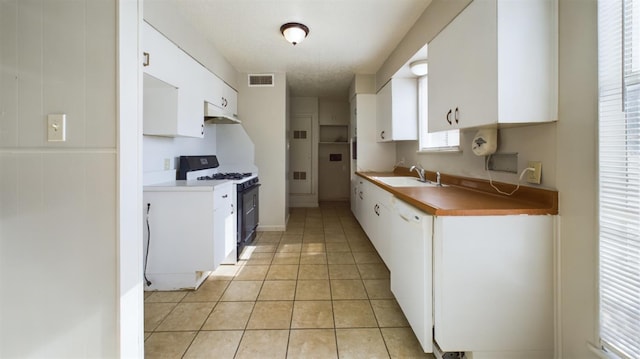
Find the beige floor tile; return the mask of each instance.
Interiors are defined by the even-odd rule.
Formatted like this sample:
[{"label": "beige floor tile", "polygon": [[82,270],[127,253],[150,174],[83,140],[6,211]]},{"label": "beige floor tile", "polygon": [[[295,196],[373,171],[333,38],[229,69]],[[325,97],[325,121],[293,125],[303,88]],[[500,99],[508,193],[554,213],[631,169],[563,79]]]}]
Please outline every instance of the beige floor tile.
[{"label": "beige floor tile", "polygon": [[331,294],[329,280],[298,280],[296,290],[295,300],[331,300]]},{"label": "beige floor tile", "polygon": [[157,327],[166,317],[173,309],[178,303],[144,303],[144,330],[149,332],[154,331]]},{"label": "beige floor tile", "polygon": [[432,354],[426,354],[420,345],[411,328],[381,328],[382,335],[386,344],[389,353],[392,359],[436,359]]},{"label": "beige floor tile", "polygon": [[302,246],[301,251],[304,253],[318,253],[325,252],[325,243],[323,242],[305,242]]},{"label": "beige floor tile", "polygon": [[206,280],[197,290],[189,292],[184,298],[181,302],[214,302],[219,300],[227,287],[231,281],[225,280]]},{"label": "beige floor tile", "polygon": [[305,228],[305,232],[303,236],[303,243],[323,243],[325,242],[324,233],[322,229],[310,230],[306,230]]},{"label": "beige floor tile", "polygon": [[327,264],[327,260],[326,253],[322,252],[324,253],[301,253],[300,264],[310,265],[313,264]]},{"label": "beige floor tile", "polygon": [[190,331],[188,332],[157,332],[152,334],[144,343],[145,349],[145,358],[148,359],[161,358],[166,359],[181,358],[185,352],[195,336],[197,332]]},{"label": "beige floor tile", "polygon": [[273,257],[272,264],[275,265],[290,265],[294,264],[296,265],[300,263],[300,257],[301,257],[299,253],[295,253],[286,252],[282,253],[275,253],[275,256]]},{"label": "beige floor tile", "polygon": [[223,301],[255,301],[258,295],[262,285],[263,281],[232,281],[228,286],[220,300]]},{"label": "beige floor tile", "polygon": [[358,269],[355,265],[329,264],[328,266],[330,279],[334,280],[335,279],[360,279],[360,275]]},{"label": "beige floor tile", "polygon": [[241,267],[237,265],[220,265],[216,270],[211,273],[207,280],[232,280],[237,272]]},{"label": "beige floor tile", "polygon": [[327,260],[328,264],[355,264],[355,262],[351,252],[328,252],[327,255]]},{"label": "beige floor tile", "polygon": [[255,241],[252,245],[256,245],[271,244],[275,244],[277,245],[281,240],[281,238],[279,237],[263,237],[265,238],[260,238]]},{"label": "beige floor tile", "polygon": [[263,283],[261,291],[258,297],[258,301],[279,300],[287,300],[291,301],[294,300],[295,293],[296,289],[296,280],[276,280],[272,281],[268,280]]},{"label": "beige floor tile", "polygon": [[264,301],[262,302],[256,302],[247,326],[247,329],[289,329],[291,324],[291,319],[293,307],[293,301]]},{"label": "beige floor tile", "polygon": [[279,253],[300,253],[302,247],[302,243],[280,243],[276,251]]},{"label": "beige floor tile", "polygon": [[181,301],[185,296],[189,292],[185,291],[156,291],[154,292],[149,292],[152,294],[150,296],[146,297],[144,301],[148,303],[153,303],[151,302],[160,303],[177,303]]},{"label": "beige floor tile", "polygon": [[297,301],[294,303],[293,316],[291,326],[291,328],[305,328],[309,329],[314,328],[334,328],[332,305],[331,301]]},{"label": "beige floor tile", "polygon": [[304,231],[304,223],[300,224],[293,225],[289,224],[287,227],[287,229],[284,235],[289,235],[302,234]]},{"label": "beige floor tile", "polygon": [[256,302],[219,302],[214,308],[202,327],[203,330],[245,330],[249,318],[253,310],[254,304]]},{"label": "beige floor tile", "polygon": [[286,355],[289,334],[289,330],[247,330],[244,334],[237,352],[235,359],[254,359],[258,358],[263,359],[284,359]]},{"label": "beige floor tile", "polygon": [[357,240],[355,241],[349,241],[349,245],[352,251],[355,252],[375,252],[375,249],[371,243],[367,240]]},{"label": "beige floor tile", "polygon": [[355,280],[331,280],[331,294],[333,300],[358,299],[368,299],[362,280],[357,279]]},{"label": "beige floor tile", "polygon": [[362,279],[385,279],[390,278],[390,273],[385,265],[380,263],[381,264],[358,264],[357,266],[360,273]]},{"label": "beige floor tile", "polygon": [[365,288],[367,292],[369,299],[393,299],[395,298],[393,294],[390,289],[390,283],[389,279],[366,279],[368,280],[363,280]]},{"label": "beige floor tile", "polygon": [[387,300],[371,300],[371,305],[374,311],[379,327],[407,327],[409,325],[401,309],[395,299],[389,299]]},{"label": "beige floor tile", "polygon": [[243,331],[200,331],[195,338],[183,358],[186,359],[207,359],[211,358],[222,359],[233,359],[243,334]]},{"label": "beige floor tile", "polygon": [[337,359],[337,348],[334,329],[299,329],[297,330],[291,330],[287,354],[287,359]]},{"label": "beige floor tile", "polygon": [[248,280],[253,281],[264,280],[267,273],[269,269],[269,265],[246,265],[239,269],[234,279],[235,280]]},{"label": "beige floor tile", "polygon": [[274,253],[266,252],[260,253],[262,252],[252,252],[244,258],[240,258],[240,262],[244,262],[244,264],[248,266],[259,265],[270,265],[273,259]]},{"label": "beige floor tile", "polygon": [[303,235],[301,234],[304,232],[296,233],[289,233],[287,232],[282,236],[281,243],[302,243],[303,239]]},{"label": "beige floor tile", "polygon": [[195,303],[179,303],[173,310],[157,328],[156,331],[178,331],[199,330],[211,312],[215,304],[212,302],[199,302]]},{"label": "beige floor tile", "polygon": [[347,243],[347,241],[346,237],[343,232],[339,234],[335,233],[326,233],[325,236],[325,242],[328,243]]},{"label": "beige floor tile", "polygon": [[373,329],[336,329],[337,342],[339,358],[344,359],[368,359],[389,358],[382,335],[377,327]]},{"label": "beige floor tile", "polygon": [[326,251],[329,252],[351,252],[351,248],[347,242],[329,242],[327,243],[326,244]]},{"label": "beige floor tile", "polygon": [[356,263],[359,264],[383,263],[382,259],[381,259],[377,253],[378,252],[353,252],[352,254]]},{"label": "beige floor tile", "polygon": [[266,277],[267,280],[296,280],[298,276],[298,265],[271,265],[271,266]]},{"label": "beige floor tile", "polygon": [[298,278],[303,280],[310,279],[329,279],[328,270],[328,266],[323,264],[324,265],[302,265],[301,263],[299,270],[299,274]]},{"label": "beige floor tile", "polygon": [[258,242],[253,249],[253,251],[257,253],[272,252],[276,252],[277,247],[277,243],[275,244],[268,243],[266,244],[261,243],[263,242]]},{"label": "beige floor tile", "polygon": [[368,300],[340,300],[338,301],[333,301],[333,308],[336,328],[354,328],[377,327],[377,323],[371,306]]}]

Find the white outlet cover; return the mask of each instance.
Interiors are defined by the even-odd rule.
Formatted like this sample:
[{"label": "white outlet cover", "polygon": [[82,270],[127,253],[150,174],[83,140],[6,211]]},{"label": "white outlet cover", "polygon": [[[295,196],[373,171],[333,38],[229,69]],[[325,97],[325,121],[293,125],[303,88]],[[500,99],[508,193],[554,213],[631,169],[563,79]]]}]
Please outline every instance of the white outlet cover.
[{"label": "white outlet cover", "polygon": [[47,140],[50,142],[62,142],[66,141],[66,114],[49,114],[47,120]]}]

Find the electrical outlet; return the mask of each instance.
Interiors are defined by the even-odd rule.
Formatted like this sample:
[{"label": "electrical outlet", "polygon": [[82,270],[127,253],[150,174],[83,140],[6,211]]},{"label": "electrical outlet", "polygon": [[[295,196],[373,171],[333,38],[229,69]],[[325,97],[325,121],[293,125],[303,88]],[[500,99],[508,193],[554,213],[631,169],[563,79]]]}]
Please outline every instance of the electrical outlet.
[{"label": "electrical outlet", "polygon": [[540,184],[541,182],[541,171],[542,163],[539,161],[530,161],[528,162],[528,166],[529,168],[533,168],[536,170],[532,171],[527,171],[527,175],[526,178],[527,182],[535,184]]},{"label": "electrical outlet", "polygon": [[170,170],[170,160],[169,158],[165,158],[164,161],[164,170]]}]

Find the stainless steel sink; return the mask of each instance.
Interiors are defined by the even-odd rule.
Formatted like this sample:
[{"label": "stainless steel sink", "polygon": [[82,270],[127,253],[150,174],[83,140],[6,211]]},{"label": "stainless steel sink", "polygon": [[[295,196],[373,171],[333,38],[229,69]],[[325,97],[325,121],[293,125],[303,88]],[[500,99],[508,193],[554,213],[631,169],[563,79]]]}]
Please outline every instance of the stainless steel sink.
[{"label": "stainless steel sink", "polygon": [[417,177],[401,176],[379,177],[374,177],[374,179],[392,187],[438,187],[436,183],[428,181],[426,182],[421,182]]}]

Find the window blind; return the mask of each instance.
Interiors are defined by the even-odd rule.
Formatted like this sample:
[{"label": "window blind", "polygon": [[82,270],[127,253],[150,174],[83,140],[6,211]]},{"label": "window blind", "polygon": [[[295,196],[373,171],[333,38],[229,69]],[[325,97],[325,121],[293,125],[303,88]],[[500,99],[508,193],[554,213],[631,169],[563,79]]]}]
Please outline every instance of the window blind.
[{"label": "window blind", "polygon": [[429,150],[433,151],[444,150],[457,150],[459,146],[460,135],[458,130],[442,131],[440,132],[428,133],[428,76],[423,76],[418,79],[418,103],[419,133],[420,131],[419,142],[420,150]]},{"label": "window blind", "polygon": [[599,244],[600,320],[600,337],[602,348],[623,358],[640,358],[640,0],[602,0],[598,2],[599,72]]}]

